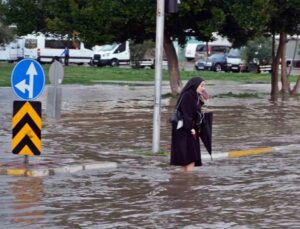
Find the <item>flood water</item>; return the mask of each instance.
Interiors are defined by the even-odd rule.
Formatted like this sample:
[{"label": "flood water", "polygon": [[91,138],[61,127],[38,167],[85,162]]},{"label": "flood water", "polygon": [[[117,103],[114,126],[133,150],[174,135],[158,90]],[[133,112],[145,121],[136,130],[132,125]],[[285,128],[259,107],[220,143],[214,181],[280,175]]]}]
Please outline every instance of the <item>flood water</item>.
[{"label": "flood water", "polygon": [[[43,128],[42,133],[43,149],[41,157],[30,157],[30,163],[37,168],[40,164],[63,165],[85,161],[113,161],[119,163],[116,169],[84,171],[73,174],[63,174],[45,177],[26,177],[0,176],[0,228],[236,228],[300,228],[300,165],[300,98],[296,97],[272,102],[268,100],[270,88],[267,84],[242,84],[231,82],[208,81],[207,89],[213,97],[207,103],[205,110],[214,112],[213,139],[213,153],[262,147],[282,146],[282,151],[232,159],[205,161],[203,166],[190,173],[183,173],[168,165],[170,159],[165,156],[151,156],[144,154],[151,151],[152,139],[153,86],[130,86],[108,85],[83,86],[73,85],[63,86],[63,106],[61,119],[55,121],[45,116],[47,89],[41,98],[43,109]],[[0,88],[0,164],[11,163],[22,164],[23,157],[10,154],[11,130],[12,101],[16,99],[9,88]],[[162,151],[168,152],[170,148],[170,127],[168,119],[176,101],[166,96],[162,98],[161,145]],[[242,98],[227,96],[229,92],[236,94],[246,93],[253,94],[257,93],[258,97]],[[162,90],[164,95],[170,92],[167,83]],[[208,153],[202,148],[203,155]]]}]

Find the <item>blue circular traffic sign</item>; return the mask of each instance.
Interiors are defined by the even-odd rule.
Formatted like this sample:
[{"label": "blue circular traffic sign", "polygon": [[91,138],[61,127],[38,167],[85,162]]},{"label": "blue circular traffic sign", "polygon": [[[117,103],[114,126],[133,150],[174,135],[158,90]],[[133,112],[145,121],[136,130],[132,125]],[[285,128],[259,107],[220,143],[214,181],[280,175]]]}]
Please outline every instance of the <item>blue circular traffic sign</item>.
[{"label": "blue circular traffic sign", "polygon": [[35,60],[31,59],[24,59],[17,63],[12,72],[11,77],[11,86],[16,96],[24,100],[32,100],[38,97],[42,92],[44,88],[45,84],[45,76],[44,71],[40,63]]}]

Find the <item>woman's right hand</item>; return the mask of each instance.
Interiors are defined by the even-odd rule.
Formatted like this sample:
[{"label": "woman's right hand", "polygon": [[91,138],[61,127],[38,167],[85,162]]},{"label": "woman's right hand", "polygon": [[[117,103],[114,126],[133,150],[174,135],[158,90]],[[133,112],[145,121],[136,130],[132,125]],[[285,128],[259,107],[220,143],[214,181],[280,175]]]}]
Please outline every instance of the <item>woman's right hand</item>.
[{"label": "woman's right hand", "polygon": [[195,139],[196,141],[197,137],[195,129],[191,129],[191,133],[194,139]]},{"label": "woman's right hand", "polygon": [[193,135],[197,134],[196,133],[195,129],[191,129],[191,134]]}]

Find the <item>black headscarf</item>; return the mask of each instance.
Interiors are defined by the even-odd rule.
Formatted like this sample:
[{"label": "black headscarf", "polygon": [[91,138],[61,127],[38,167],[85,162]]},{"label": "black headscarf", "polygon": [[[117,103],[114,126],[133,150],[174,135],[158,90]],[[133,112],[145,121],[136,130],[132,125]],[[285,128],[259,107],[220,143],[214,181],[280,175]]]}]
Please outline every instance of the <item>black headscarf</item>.
[{"label": "black headscarf", "polygon": [[196,91],[198,87],[201,83],[202,82],[205,80],[200,77],[194,77],[190,79],[186,84],[182,90],[180,94],[180,97],[178,99],[177,104],[179,100],[180,101],[182,97],[185,92],[190,91],[196,96],[197,96],[197,91]]}]

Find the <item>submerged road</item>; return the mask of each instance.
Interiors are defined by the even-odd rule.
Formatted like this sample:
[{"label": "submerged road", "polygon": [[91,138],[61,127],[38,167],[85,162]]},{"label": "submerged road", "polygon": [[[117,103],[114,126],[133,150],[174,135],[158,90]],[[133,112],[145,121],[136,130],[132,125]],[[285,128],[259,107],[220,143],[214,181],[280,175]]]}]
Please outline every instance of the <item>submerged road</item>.
[{"label": "submerged road", "polygon": [[[43,104],[43,128],[42,133],[43,149],[41,157],[29,158],[32,166],[49,165],[58,165],[62,166],[85,161],[96,162],[109,161],[118,163],[118,167],[99,170],[80,171],[70,174],[61,173],[54,176],[36,177],[0,176],[0,207],[1,228],[58,228],[62,227],[105,228],[297,228],[299,224],[300,180],[299,164],[300,120],[300,105],[299,96],[286,101],[270,102],[268,99],[269,85],[261,84],[242,84],[231,82],[208,81],[208,90],[212,96],[205,109],[214,112],[213,142],[215,154],[225,152],[263,147],[281,147],[279,151],[272,153],[212,161],[205,161],[204,166],[191,173],[183,174],[175,168],[168,165],[168,157],[147,155],[143,152],[151,150],[152,138],[153,86],[132,86],[106,85],[84,86],[63,86],[63,106],[61,119],[56,121],[45,116],[46,91],[40,99]],[[11,163],[20,164],[23,160],[21,156],[12,155],[10,151],[12,101],[15,99],[10,88],[0,88],[0,164]],[[164,152],[170,149],[170,128],[168,118],[176,100],[163,96],[162,105],[161,147]],[[163,88],[163,94],[169,93],[169,88],[167,84]],[[245,99],[235,95],[248,95]],[[203,148],[202,155],[208,155]]]}]

